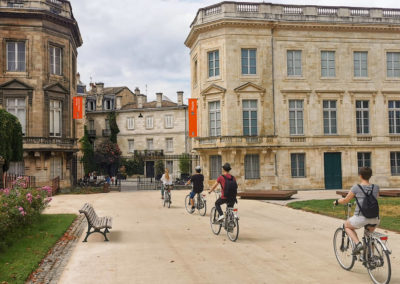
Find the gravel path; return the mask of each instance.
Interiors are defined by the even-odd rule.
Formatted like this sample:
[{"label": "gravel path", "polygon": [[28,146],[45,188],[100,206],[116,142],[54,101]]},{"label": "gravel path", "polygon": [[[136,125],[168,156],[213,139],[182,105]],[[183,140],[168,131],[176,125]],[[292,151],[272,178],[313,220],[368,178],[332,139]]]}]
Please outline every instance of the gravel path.
[{"label": "gravel path", "polygon": [[[75,247],[59,283],[200,283],[363,283],[371,283],[367,272],[359,262],[351,272],[345,271],[339,267],[333,254],[332,243],[333,232],[342,222],[336,219],[295,210],[283,206],[250,200],[239,200],[240,230],[239,240],[235,244],[229,241],[223,231],[220,236],[214,236],[210,229],[208,217],[201,217],[197,214],[191,215],[187,214],[184,208],[185,191],[176,191],[172,193],[172,207],[168,209],[162,207],[159,192],[143,191],[89,195],[76,195],[56,196],[46,213],[76,213],[83,203],[91,201],[99,216],[109,215],[114,218],[109,242],[104,242],[100,234],[90,235],[88,243],[82,243],[83,235]],[[400,234],[389,233],[389,246],[393,250],[392,259],[393,274],[392,283],[400,283]],[[208,213],[214,201],[213,194],[208,197]]]}]

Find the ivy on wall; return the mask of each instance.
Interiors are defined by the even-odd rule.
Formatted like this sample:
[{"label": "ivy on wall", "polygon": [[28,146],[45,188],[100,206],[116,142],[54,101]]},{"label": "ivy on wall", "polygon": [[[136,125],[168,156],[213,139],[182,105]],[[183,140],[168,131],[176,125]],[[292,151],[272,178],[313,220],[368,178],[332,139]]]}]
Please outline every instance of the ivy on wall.
[{"label": "ivy on wall", "polygon": [[84,135],[79,141],[81,144],[81,150],[83,154],[81,161],[83,164],[85,175],[97,170],[97,167],[94,160],[94,150],[89,138],[88,133],[86,126],[84,126]]},{"label": "ivy on wall", "polygon": [[117,143],[117,136],[120,131],[117,124],[116,119],[116,113],[114,112],[112,112],[108,114],[108,119],[109,119],[111,135],[110,136],[110,141],[113,143]]},{"label": "ivy on wall", "polygon": [[17,162],[23,160],[23,138],[22,129],[21,125],[18,120],[15,116],[0,108],[0,156],[2,156],[6,163],[3,166],[3,170],[6,171],[8,170],[10,162]]}]

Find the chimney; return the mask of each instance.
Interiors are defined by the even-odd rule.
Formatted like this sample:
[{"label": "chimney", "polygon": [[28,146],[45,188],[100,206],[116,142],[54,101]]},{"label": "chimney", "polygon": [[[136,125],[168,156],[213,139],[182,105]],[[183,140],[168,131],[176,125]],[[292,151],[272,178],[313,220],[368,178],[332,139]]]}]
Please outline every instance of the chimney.
[{"label": "chimney", "polygon": [[98,94],[99,93],[103,93],[104,85],[104,83],[100,82],[99,82],[95,84],[97,89]]},{"label": "chimney", "polygon": [[80,79],[80,74],[79,71],[76,75],[76,80],[78,84],[81,82]]},{"label": "chimney", "polygon": [[96,90],[96,85],[94,83],[90,83],[91,91],[95,92]]},{"label": "chimney", "polygon": [[183,96],[184,92],[182,91],[178,91],[177,94],[177,104],[180,106],[184,105],[183,104]]},{"label": "chimney", "polygon": [[134,91],[135,95],[138,96],[140,95],[140,90],[137,86]]},{"label": "chimney", "polygon": [[162,100],[163,94],[161,93],[156,93],[157,101],[156,107],[159,108],[163,107],[162,106]]},{"label": "chimney", "polygon": [[137,107],[141,109],[143,108],[143,97],[145,96],[140,95],[138,96],[137,97]]}]

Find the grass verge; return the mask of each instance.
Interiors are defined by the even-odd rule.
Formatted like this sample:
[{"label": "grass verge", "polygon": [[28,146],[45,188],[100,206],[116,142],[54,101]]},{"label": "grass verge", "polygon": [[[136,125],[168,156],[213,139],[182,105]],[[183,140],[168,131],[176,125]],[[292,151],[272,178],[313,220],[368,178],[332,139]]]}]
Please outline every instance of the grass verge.
[{"label": "grass verge", "polygon": [[[346,219],[346,212],[343,205],[340,205],[334,208],[333,203],[334,199],[330,200],[313,200],[293,202],[288,204],[288,208],[289,207],[315,213],[342,219]],[[379,198],[380,212],[381,222],[379,227],[385,229],[400,232],[400,198],[389,198],[383,197]],[[353,208],[354,211],[354,205]]]},{"label": "grass verge", "polygon": [[10,244],[6,250],[0,253],[0,283],[7,283],[11,284],[18,283],[24,283],[27,278],[38,266],[43,259],[54,245],[63,235],[70,226],[76,217],[76,215],[70,214],[59,214],[55,215],[41,215],[39,219],[30,226],[19,228],[7,236],[6,241]]}]

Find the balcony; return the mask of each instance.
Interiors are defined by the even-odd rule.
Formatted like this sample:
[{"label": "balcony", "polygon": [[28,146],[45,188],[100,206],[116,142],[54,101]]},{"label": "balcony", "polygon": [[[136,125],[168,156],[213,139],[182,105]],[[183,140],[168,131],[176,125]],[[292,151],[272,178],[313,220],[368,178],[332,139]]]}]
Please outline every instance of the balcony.
[{"label": "balcony", "polygon": [[277,145],[277,138],[272,136],[224,136],[220,137],[200,137],[195,139],[194,149],[205,149],[219,147],[224,148],[224,147],[228,148],[233,147],[253,147],[251,146],[260,147],[271,147]]},{"label": "balcony", "polygon": [[103,137],[110,137],[111,135],[111,130],[109,129],[103,129],[102,132]]},{"label": "balcony", "polygon": [[400,9],[369,8],[365,7],[323,6],[312,5],[308,6],[304,5],[288,5],[282,4],[260,3],[224,2],[199,9],[191,27],[198,25],[223,19],[235,20],[233,19],[242,20],[244,17],[247,20],[285,21],[314,22],[346,23],[352,24],[357,23],[400,24]]},{"label": "balcony", "polygon": [[88,134],[88,136],[92,138],[96,137],[96,130],[90,129],[91,130],[87,130]]},{"label": "balcony", "polygon": [[71,7],[68,1],[62,0],[35,0],[37,1],[31,0],[0,0],[0,8],[17,9],[26,9],[32,11],[47,11],[54,14],[71,19],[73,19]]},{"label": "balcony", "polygon": [[77,144],[77,139],[68,138],[50,137],[49,138],[43,137],[23,137],[23,146],[24,150],[47,151],[72,151],[78,151]]},{"label": "balcony", "polygon": [[164,151],[162,150],[135,150],[134,153],[135,156],[153,157],[159,157],[164,156]]}]

